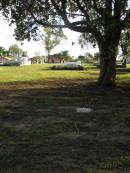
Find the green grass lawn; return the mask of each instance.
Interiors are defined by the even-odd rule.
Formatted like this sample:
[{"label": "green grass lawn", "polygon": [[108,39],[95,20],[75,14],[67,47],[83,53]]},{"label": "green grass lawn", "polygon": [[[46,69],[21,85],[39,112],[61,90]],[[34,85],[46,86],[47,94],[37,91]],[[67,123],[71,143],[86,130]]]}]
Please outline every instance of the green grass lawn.
[{"label": "green grass lawn", "polygon": [[[83,71],[79,71],[61,70],[51,70],[50,67],[54,65],[50,64],[44,64],[42,65],[36,65],[26,66],[12,67],[8,67],[0,66],[0,83],[7,83],[11,82],[13,83],[17,82],[36,81],[40,80],[57,79],[66,79],[70,80],[70,79],[74,80],[79,79],[86,79],[94,81],[97,80],[99,72],[99,70],[93,66],[89,65],[88,66],[84,66],[85,68],[85,70]],[[121,82],[126,80],[127,79],[129,80],[130,75],[129,71],[130,73],[129,67],[130,69],[130,65],[127,65],[128,69],[127,70],[119,69],[118,70],[117,77],[118,81],[116,82]]]},{"label": "green grass lawn", "polygon": [[[18,67],[4,67],[0,66],[0,151],[0,173],[130,173],[130,66],[126,69],[117,69],[117,86],[112,88],[105,87],[105,88],[97,86],[96,81],[98,78],[99,70],[92,66],[85,66],[85,71],[53,71],[48,68],[52,65],[47,65],[37,65]],[[94,110],[90,113],[77,113],[75,109],[79,107],[89,107]]]},{"label": "green grass lawn", "polygon": [[[98,71],[97,69],[89,70],[88,71],[87,66],[84,71],[80,71],[60,70],[52,70],[49,68],[53,65],[49,64],[51,65],[42,64],[44,65],[33,65],[29,66],[11,67],[6,67],[0,66],[0,82],[6,82],[6,83],[10,82],[14,82],[31,81],[39,80],[52,79],[77,79],[94,78],[94,79],[97,77]],[[94,73],[93,74],[93,75],[90,74]]]}]

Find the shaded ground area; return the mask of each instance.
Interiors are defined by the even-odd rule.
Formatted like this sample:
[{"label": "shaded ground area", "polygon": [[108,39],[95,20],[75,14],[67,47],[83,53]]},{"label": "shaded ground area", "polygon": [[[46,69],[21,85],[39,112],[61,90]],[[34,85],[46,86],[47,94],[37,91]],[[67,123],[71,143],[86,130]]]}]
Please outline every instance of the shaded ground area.
[{"label": "shaded ground area", "polygon": [[[123,173],[130,172],[130,93],[130,89],[127,85],[126,87],[119,86],[115,88],[101,88],[85,80],[78,81],[72,80],[57,80],[59,79],[40,82],[13,84],[6,84],[3,90],[1,84],[0,103],[0,172],[4,173],[8,172],[13,173],[80,173]],[[90,113],[77,113],[75,109],[78,107],[88,107],[93,108],[94,111]]]}]

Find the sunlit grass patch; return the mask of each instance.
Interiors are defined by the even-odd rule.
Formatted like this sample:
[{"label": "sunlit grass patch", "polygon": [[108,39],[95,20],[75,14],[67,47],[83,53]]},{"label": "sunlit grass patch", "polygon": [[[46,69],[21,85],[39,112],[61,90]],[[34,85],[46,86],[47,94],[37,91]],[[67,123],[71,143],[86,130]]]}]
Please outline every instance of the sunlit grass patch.
[{"label": "sunlit grass patch", "polygon": [[53,65],[48,65],[45,64],[41,65],[33,65],[29,66],[11,67],[0,67],[1,74],[0,77],[0,82],[12,82],[33,81],[37,80],[52,79],[86,79],[84,78],[88,79],[92,78],[96,79],[98,74],[98,70],[94,70],[96,69],[90,71],[89,69],[85,68],[85,70],[83,72],[79,71],[73,71],[69,70],[57,71],[52,70],[49,68]]}]

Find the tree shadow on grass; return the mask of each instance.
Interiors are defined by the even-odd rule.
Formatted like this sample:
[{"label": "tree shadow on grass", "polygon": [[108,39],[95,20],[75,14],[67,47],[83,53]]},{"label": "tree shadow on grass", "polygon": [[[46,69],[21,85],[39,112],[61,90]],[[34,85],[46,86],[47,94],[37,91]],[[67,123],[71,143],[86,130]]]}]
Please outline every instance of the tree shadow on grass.
[{"label": "tree shadow on grass", "polygon": [[129,73],[130,75],[130,68],[118,68],[117,70],[117,74],[125,74]]},{"label": "tree shadow on grass", "polygon": [[[6,172],[10,169],[13,173],[18,172],[44,172],[48,173],[52,172],[59,173],[91,172],[98,173],[96,172],[104,173],[125,172],[125,170],[129,170],[130,146],[129,133],[130,135],[130,129],[129,125],[130,121],[129,113],[130,109],[130,104],[129,100],[130,96],[130,92],[129,88],[117,87],[111,89],[97,86],[93,83],[88,84],[85,80],[77,81],[62,80],[56,81],[48,81],[45,88],[45,82],[41,83],[41,87],[39,87],[39,83],[32,84],[33,86],[29,88],[19,89],[16,86],[16,89],[5,90],[0,96],[0,102],[5,104],[0,104],[0,115],[1,119],[0,136],[1,141],[0,154],[0,164],[2,172]],[[76,107],[89,107],[94,110],[89,114],[76,112]]]}]

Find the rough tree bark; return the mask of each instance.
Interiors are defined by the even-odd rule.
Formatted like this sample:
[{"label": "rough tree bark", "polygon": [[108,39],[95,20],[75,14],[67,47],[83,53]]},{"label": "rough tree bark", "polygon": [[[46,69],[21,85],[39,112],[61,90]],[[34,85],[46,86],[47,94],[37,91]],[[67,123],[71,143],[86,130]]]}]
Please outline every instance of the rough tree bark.
[{"label": "rough tree bark", "polygon": [[116,54],[115,52],[111,52],[103,50],[100,50],[100,73],[98,81],[99,86],[100,85],[113,85],[115,84],[116,70],[115,68],[116,64]]},{"label": "rough tree bark", "polygon": [[105,41],[100,42],[99,46],[100,56],[100,73],[98,81],[99,86],[100,85],[115,85],[116,71],[116,59],[118,52],[118,46],[120,37],[120,33],[118,30],[118,33],[114,33],[113,37],[107,36],[109,37],[103,40]]}]

